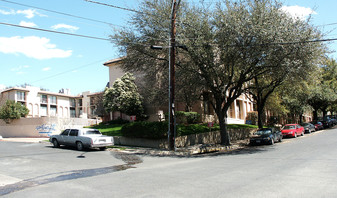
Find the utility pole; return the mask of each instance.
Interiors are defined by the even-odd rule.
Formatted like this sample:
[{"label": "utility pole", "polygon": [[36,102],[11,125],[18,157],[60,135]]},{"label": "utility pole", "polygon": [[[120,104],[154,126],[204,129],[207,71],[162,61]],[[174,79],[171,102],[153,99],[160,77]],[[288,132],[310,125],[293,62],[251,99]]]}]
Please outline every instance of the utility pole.
[{"label": "utility pole", "polygon": [[171,21],[171,27],[170,44],[169,51],[170,49],[169,56],[170,54],[169,61],[169,80],[170,78],[169,87],[169,127],[168,136],[168,146],[169,150],[174,150],[175,148],[175,96],[175,42],[176,28],[175,24],[176,20],[176,14],[177,4],[176,0],[172,0]]}]

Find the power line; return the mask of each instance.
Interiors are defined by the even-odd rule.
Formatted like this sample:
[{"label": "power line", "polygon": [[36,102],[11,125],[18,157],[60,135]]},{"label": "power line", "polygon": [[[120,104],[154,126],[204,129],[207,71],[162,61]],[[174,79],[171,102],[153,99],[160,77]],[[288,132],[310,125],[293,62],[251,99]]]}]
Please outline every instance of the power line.
[{"label": "power line", "polygon": [[44,78],[31,82],[31,84],[41,81],[56,77],[57,76],[59,76],[65,74],[69,72],[71,72],[77,69],[82,69],[84,68],[100,62],[108,60],[110,58],[107,58],[97,61],[87,64],[86,64],[82,66],[77,67],[69,70],[64,71],[48,77]]},{"label": "power line", "polygon": [[[285,42],[265,43],[250,45],[236,45],[238,44],[232,45],[226,45],[226,47],[241,47],[248,46],[246,47],[253,46],[257,46],[276,45],[282,45],[299,44],[310,43],[323,42],[327,42],[336,41],[337,39],[337,38],[334,38],[330,39],[323,39],[304,41]],[[62,32],[44,29],[31,27],[24,26],[6,23],[0,22],[0,24],[5,25],[17,27],[22,28],[30,29],[35,30],[61,34],[73,36],[88,38],[93,39],[102,40],[111,41],[111,39],[98,37],[84,35],[69,33]],[[145,46],[149,47],[151,45],[140,44],[142,43],[128,42],[124,42],[122,43],[131,44],[136,44]],[[200,46],[194,45],[194,47],[202,47]],[[215,44],[208,44],[211,45],[217,45]]]},{"label": "power line", "polygon": [[90,0],[83,0],[91,3],[93,3],[106,6],[111,7],[118,9],[129,11],[141,14],[146,14],[146,13],[132,9],[122,7],[109,4],[99,2]]},{"label": "power line", "polygon": [[86,20],[96,22],[105,24],[113,26],[124,27],[126,26],[122,26],[118,25],[103,21],[89,18],[78,16],[71,14],[66,13],[52,10],[38,7],[30,5],[24,4],[19,3],[7,0],[0,0],[1,1],[5,2],[22,6],[34,8],[40,10],[41,10],[58,14],[72,17]]},{"label": "power line", "polygon": [[[56,31],[44,29],[31,27],[24,26],[13,24],[6,23],[0,22],[0,25],[5,25],[17,27],[22,28],[30,29],[32,30],[43,31],[51,33],[63,34],[65,35],[81,37],[93,39],[102,40],[110,41],[113,40],[117,40],[112,38],[111,39],[98,37],[84,35],[69,33]],[[150,45],[140,43],[132,42],[121,42],[125,44],[129,44],[140,45],[146,47],[150,47]],[[160,39],[156,39],[154,40],[158,40]]]},{"label": "power line", "polygon": [[56,33],[61,34],[73,36],[81,37],[93,39],[102,40],[110,41],[110,39],[98,37],[84,35],[69,33],[56,31],[44,29],[31,27],[24,26],[13,24],[6,23],[0,22],[0,24],[10,26],[29,29],[35,30],[48,32],[52,33]]}]

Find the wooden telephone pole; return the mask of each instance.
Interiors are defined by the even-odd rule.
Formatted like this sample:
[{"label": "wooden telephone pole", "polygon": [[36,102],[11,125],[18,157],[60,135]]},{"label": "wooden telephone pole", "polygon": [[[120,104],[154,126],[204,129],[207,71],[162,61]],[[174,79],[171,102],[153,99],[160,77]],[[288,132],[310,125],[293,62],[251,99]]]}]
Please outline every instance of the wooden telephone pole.
[{"label": "wooden telephone pole", "polygon": [[169,87],[169,123],[168,140],[168,144],[169,150],[174,150],[175,148],[175,135],[176,137],[175,130],[175,103],[174,105],[175,97],[175,45],[176,25],[175,27],[176,17],[177,4],[176,0],[172,0],[171,21],[171,27],[170,44],[169,51],[170,49],[169,56],[170,54],[169,63],[169,80],[170,78]]}]

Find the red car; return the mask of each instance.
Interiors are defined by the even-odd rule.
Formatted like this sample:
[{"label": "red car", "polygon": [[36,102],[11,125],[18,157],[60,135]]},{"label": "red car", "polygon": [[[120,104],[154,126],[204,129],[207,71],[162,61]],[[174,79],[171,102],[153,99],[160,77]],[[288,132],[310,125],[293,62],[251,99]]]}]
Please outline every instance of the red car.
[{"label": "red car", "polygon": [[304,127],[303,127],[298,124],[286,124],[282,129],[281,131],[284,138],[285,137],[292,137],[296,138],[299,135],[303,136],[304,134]]},{"label": "red car", "polygon": [[315,129],[316,131],[324,129],[323,123],[322,123],[318,121],[312,121],[314,122],[310,122],[315,126]]}]

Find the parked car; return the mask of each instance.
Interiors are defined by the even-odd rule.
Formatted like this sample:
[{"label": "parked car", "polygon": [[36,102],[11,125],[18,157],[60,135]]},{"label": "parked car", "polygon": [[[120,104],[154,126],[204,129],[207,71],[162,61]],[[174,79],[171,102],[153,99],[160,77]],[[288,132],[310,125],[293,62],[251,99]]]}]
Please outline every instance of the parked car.
[{"label": "parked car", "polygon": [[316,127],[315,128],[316,131],[324,129],[323,123],[322,123],[318,121],[312,121],[311,124],[312,124]]},{"label": "parked car", "polygon": [[304,127],[303,127],[298,124],[286,124],[281,130],[283,137],[292,137],[296,138],[299,135],[303,136],[304,134]]},{"label": "parked car", "polygon": [[76,146],[77,150],[82,150],[85,148],[98,148],[102,150],[106,149],[107,146],[109,146],[113,145],[113,137],[105,136],[101,134],[99,130],[95,129],[84,128],[80,129],[67,129],[62,132],[58,135],[52,135],[49,140],[53,145],[55,148],[60,147],[60,145]]},{"label": "parked car", "polygon": [[301,123],[301,126],[303,126],[306,134],[307,133],[315,132],[316,130],[314,125],[310,123]]},{"label": "parked car", "polygon": [[329,128],[333,126],[333,121],[329,118],[331,117],[327,117],[327,116],[323,118],[319,118],[319,121],[322,123],[324,128]]},{"label": "parked car", "polygon": [[251,145],[260,144],[273,144],[276,142],[281,142],[282,140],[282,133],[274,128],[263,128],[257,130],[250,139],[250,143]]}]

